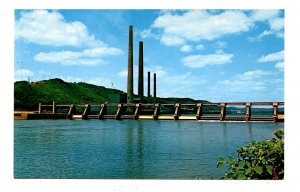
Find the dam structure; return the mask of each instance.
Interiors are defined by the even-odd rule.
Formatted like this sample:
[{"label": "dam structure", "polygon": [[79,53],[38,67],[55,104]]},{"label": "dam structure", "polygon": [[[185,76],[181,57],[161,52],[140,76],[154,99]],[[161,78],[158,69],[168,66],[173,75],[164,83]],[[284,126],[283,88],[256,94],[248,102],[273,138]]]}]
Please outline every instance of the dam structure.
[{"label": "dam structure", "polygon": [[44,105],[39,102],[38,110],[34,112],[15,112],[14,115],[15,119],[97,119],[101,120],[106,119],[114,119],[118,120],[123,119],[146,120],[186,120],[209,121],[271,121],[275,122],[284,120],[284,102],[279,102],[275,101],[269,102],[220,102],[214,103],[210,102],[196,103],[176,103],[170,104],[157,102],[157,90],[156,73],[153,73],[153,98],[150,93],[150,83],[151,74],[149,70],[147,74],[147,97],[144,96],[144,46],[142,41],[139,42],[138,75],[138,94],[135,98],[133,86],[134,85],[133,60],[133,26],[129,25],[128,44],[128,65],[127,88],[127,101],[120,103],[113,103],[85,104],[57,104],[54,100],[52,105]]},{"label": "dam structure", "polygon": [[72,104],[70,105],[58,105],[54,100],[52,105],[44,105],[40,104],[37,112],[19,114],[15,113],[15,119],[68,119],[73,120],[80,119],[84,120],[95,119],[101,120],[110,119],[120,120],[124,119],[139,120],[183,120],[206,121],[243,121],[247,122],[256,121],[281,122],[284,121],[284,102],[239,102],[217,103],[184,103],[166,104],[156,103],[148,104],[138,103],[134,104],[122,103],[83,104],[79,105]]}]

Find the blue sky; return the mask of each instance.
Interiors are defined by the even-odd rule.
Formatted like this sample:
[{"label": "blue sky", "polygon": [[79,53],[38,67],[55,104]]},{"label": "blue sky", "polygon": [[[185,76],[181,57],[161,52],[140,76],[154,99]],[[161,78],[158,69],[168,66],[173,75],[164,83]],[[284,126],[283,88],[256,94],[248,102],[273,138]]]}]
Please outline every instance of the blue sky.
[{"label": "blue sky", "polygon": [[134,92],[137,93],[138,49],[139,40],[144,42],[145,88],[145,94],[147,85],[146,76],[148,71],[157,73],[157,96],[164,97],[187,97],[212,101],[284,101],[284,10],[278,10],[15,10],[15,80],[28,80],[35,81],[52,78],[59,78],[71,82],[84,82],[111,87],[126,91],[127,79],[128,26],[132,23],[134,32]]}]

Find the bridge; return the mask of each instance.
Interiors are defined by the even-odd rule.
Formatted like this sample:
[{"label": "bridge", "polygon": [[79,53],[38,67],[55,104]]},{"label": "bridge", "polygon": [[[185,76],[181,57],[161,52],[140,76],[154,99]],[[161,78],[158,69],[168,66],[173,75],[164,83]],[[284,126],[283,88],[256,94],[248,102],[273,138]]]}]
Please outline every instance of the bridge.
[{"label": "bridge", "polygon": [[186,120],[209,121],[243,121],[247,122],[254,121],[266,121],[273,122],[284,121],[284,102],[233,102],[211,103],[210,102],[204,103],[195,103],[185,104],[187,103],[166,104],[156,103],[152,104],[136,103],[138,104],[124,103],[104,103],[100,104],[58,105],[54,100],[52,105],[45,105],[39,104],[38,111],[28,113],[14,112],[15,119],[71,119],[69,120],[81,119],[85,120],[92,119],[96,119],[100,120],[111,119],[120,120],[124,119],[141,120]]}]

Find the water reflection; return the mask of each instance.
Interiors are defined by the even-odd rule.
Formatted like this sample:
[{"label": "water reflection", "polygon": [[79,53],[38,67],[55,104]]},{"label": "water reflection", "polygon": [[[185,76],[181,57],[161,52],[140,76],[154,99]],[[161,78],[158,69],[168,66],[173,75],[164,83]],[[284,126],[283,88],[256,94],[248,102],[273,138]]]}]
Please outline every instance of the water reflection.
[{"label": "water reflection", "polygon": [[227,129],[227,122],[224,122],[222,125],[222,138],[224,146],[223,144],[223,150],[226,151],[228,147],[227,146],[228,142]]},{"label": "water reflection", "polygon": [[137,161],[138,166],[137,166],[139,171],[138,172],[139,177],[143,177],[144,175],[144,129],[143,125],[145,125],[142,123],[138,123],[138,128],[137,126],[138,131],[138,135],[137,150],[137,157],[138,157],[137,159],[138,163]]},{"label": "water reflection", "polygon": [[253,140],[252,131],[252,123],[246,123],[246,128],[248,133],[249,139],[247,140],[252,141]]},{"label": "water reflection", "polygon": [[127,141],[126,145],[127,149],[126,148],[127,158],[127,168],[130,178],[140,178],[144,176],[144,130],[143,123],[137,123],[133,124],[128,124],[127,129]]},{"label": "water reflection", "polygon": [[134,141],[134,137],[133,128],[131,124],[128,124],[127,129],[127,141],[126,145],[127,149],[126,148],[127,160],[127,172],[130,177],[134,176],[134,169],[133,171],[134,165],[134,156],[133,158],[134,151],[134,147],[133,145]]}]

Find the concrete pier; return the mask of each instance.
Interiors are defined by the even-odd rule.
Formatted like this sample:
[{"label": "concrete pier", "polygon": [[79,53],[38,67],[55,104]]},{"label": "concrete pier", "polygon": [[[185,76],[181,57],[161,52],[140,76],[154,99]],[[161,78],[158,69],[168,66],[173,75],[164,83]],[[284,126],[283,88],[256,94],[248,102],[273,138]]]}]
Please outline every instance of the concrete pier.
[{"label": "concrete pier", "polygon": [[247,102],[246,105],[246,119],[245,119],[247,122],[250,121],[251,115],[251,103]]},{"label": "concrete pier", "polygon": [[221,103],[221,108],[220,117],[220,121],[224,121],[225,115],[226,117],[226,103]]},{"label": "concrete pier", "polygon": [[273,121],[276,122],[278,121],[278,102],[274,102],[273,105]]},{"label": "concrete pier", "polygon": [[179,119],[180,111],[180,103],[176,103],[175,106],[175,112],[173,116],[174,118],[174,120],[178,120]]},{"label": "concrete pier", "polygon": [[123,108],[123,104],[118,104],[118,107],[117,112],[115,116],[116,121],[117,120],[120,120],[120,118],[122,114]]},{"label": "concrete pier", "polygon": [[160,104],[158,103],[154,105],[156,106],[155,107],[153,117],[154,120],[157,120],[160,114]]},{"label": "concrete pier", "polygon": [[196,120],[200,120],[202,115],[203,111],[202,103],[197,103],[196,106],[197,107]]}]

